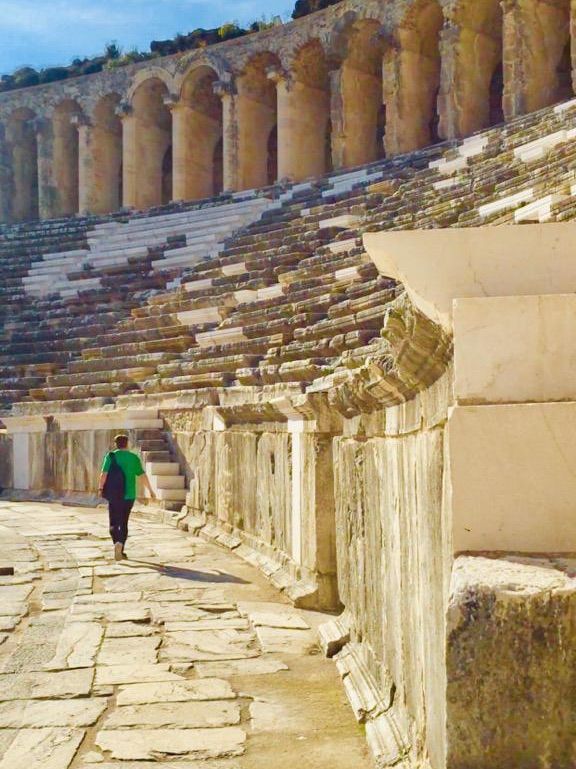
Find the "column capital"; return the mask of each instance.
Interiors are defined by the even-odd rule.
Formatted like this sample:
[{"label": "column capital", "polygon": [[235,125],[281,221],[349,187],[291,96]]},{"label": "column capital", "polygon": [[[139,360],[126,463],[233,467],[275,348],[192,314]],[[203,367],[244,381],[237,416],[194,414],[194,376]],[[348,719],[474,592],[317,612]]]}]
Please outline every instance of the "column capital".
[{"label": "column capital", "polygon": [[163,97],[163,103],[171,112],[184,104],[180,102],[180,101],[178,96],[174,94],[170,93]]},{"label": "column capital", "polygon": [[132,116],[134,111],[132,106],[128,101],[123,101],[115,108],[115,113],[121,120]]},{"label": "column capital", "polygon": [[277,65],[272,65],[266,69],[266,77],[277,86],[282,83],[289,89],[293,85],[294,81],[290,73],[282,67]]},{"label": "column capital", "polygon": [[213,83],[213,90],[216,95],[222,98],[235,96],[237,93],[235,82],[231,79],[229,80],[219,80]]},{"label": "column capital", "polygon": [[37,134],[45,134],[49,133],[52,129],[52,120],[45,116],[40,117],[36,117],[32,122],[34,129]]},{"label": "column capital", "polygon": [[165,97],[164,104],[171,113],[183,112],[188,109],[191,109],[191,105],[186,102],[187,101],[180,100],[170,96],[171,97]]},{"label": "column capital", "polygon": [[78,114],[72,116],[70,120],[71,124],[78,128],[78,129],[83,128],[89,128],[93,126],[92,121],[86,115],[82,114]]}]

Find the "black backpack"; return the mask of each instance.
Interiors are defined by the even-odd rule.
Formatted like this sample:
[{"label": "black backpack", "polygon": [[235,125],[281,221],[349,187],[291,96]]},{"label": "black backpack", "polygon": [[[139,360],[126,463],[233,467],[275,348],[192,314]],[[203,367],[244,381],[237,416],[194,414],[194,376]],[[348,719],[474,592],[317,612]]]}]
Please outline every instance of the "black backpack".
[{"label": "black backpack", "polygon": [[125,478],[124,473],[118,463],[114,453],[110,452],[109,456],[111,462],[106,481],[104,485],[102,494],[103,498],[110,502],[115,502],[124,500],[125,490]]}]

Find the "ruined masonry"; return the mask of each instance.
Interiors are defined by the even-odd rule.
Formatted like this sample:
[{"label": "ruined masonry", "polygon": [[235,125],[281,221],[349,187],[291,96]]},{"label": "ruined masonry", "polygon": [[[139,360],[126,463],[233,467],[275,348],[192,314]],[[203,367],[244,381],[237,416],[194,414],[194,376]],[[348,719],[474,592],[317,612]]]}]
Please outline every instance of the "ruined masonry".
[{"label": "ruined masonry", "polygon": [[[572,3],[559,1],[389,2],[346,0],[299,21],[205,49],[92,76],[0,95],[0,487],[0,769],[143,768],[157,762],[175,769],[261,769],[266,765],[360,769],[572,769],[576,764],[576,350],[576,103],[572,89]],[[103,509],[95,510],[99,465],[117,431],[125,431],[146,465],[160,504],[139,507],[128,564],[111,563]]]}]

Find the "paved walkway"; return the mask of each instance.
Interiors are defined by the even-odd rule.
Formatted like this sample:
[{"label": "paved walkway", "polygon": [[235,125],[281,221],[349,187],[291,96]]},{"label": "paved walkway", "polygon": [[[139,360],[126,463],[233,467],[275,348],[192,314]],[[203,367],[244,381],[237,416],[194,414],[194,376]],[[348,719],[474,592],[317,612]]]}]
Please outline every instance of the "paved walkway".
[{"label": "paved walkway", "polygon": [[170,769],[368,769],[371,765],[362,730],[356,725],[333,664],[319,656],[312,627],[323,617],[295,610],[253,569],[228,552],[167,526],[134,518],[127,550],[129,561],[117,565],[112,559],[105,512],[48,504],[0,503],[0,568],[14,566],[15,576],[0,576],[0,769],[142,769],[159,764]]}]

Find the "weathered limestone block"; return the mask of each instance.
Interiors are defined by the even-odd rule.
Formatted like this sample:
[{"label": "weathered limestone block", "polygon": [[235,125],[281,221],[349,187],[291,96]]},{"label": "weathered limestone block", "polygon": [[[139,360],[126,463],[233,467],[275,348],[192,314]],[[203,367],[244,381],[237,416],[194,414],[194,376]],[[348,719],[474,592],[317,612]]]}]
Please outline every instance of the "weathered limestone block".
[{"label": "weathered limestone block", "polygon": [[492,769],[509,769],[513,767],[552,766],[558,769],[574,767],[575,749],[574,715],[576,711],[576,588],[573,562],[541,559],[461,557],[454,564],[447,631],[447,768],[468,769],[472,766],[488,766]]},{"label": "weathered limestone block", "polygon": [[0,433],[0,487],[5,488],[11,488],[13,484],[13,454],[12,437],[5,434]]}]

